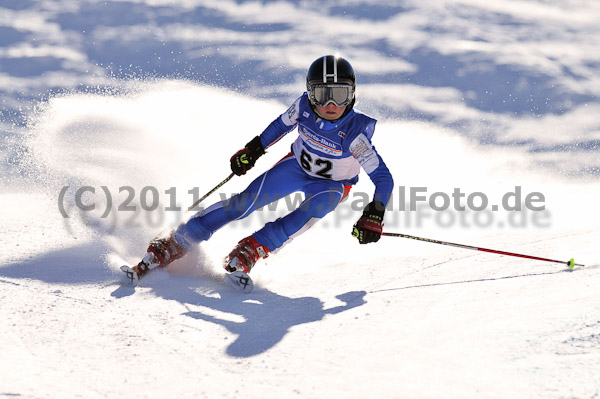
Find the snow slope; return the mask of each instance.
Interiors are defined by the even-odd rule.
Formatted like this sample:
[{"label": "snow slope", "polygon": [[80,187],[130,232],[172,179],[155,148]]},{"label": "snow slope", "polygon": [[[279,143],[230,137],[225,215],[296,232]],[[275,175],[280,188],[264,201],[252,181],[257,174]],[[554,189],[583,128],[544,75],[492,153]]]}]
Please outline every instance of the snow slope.
[{"label": "snow slope", "polygon": [[[337,212],[252,271],[258,287],[248,296],[234,292],[219,280],[219,261],[237,241],[272,216],[265,211],[220,231],[190,259],[149,276],[135,292],[117,270],[121,257],[132,262],[143,253],[146,242],[164,226],[145,223],[141,212],[135,229],[119,211],[117,228],[92,218],[84,225],[72,207],[68,221],[57,212],[57,190],[65,183],[108,187],[116,193],[119,185],[130,185],[139,193],[146,184],[162,188],[198,186],[203,193],[227,175],[227,155],[282,107],[187,82],[159,82],[139,85],[135,93],[121,96],[75,95],[52,99],[39,116],[29,139],[32,157],[31,171],[45,184],[2,195],[1,328],[2,334],[1,391],[4,396],[127,397],[134,393],[144,397],[337,397],[567,397],[595,397],[600,389],[597,373],[599,364],[598,278],[596,185],[578,184],[530,172],[513,175],[515,163],[527,167],[527,156],[490,151],[485,154],[440,129],[422,124],[380,123],[375,141],[400,182],[427,184],[431,192],[445,189],[447,179],[467,191],[470,185],[491,195],[517,183],[546,193],[552,218],[550,227],[443,228],[430,223],[408,228],[392,222],[389,229],[564,260],[573,256],[587,267],[570,272],[558,264],[530,261],[387,237],[375,245],[359,246],[348,233],[359,214],[345,202]],[[256,168],[254,175],[287,152],[287,143],[279,143]],[[221,192],[234,192],[251,180],[252,176],[237,178]],[[363,178],[354,192],[370,193],[372,184]],[[218,123],[235,108],[230,130]],[[445,151],[425,150],[432,141],[443,143]],[[101,195],[85,197],[84,203],[101,203]],[[181,208],[192,202],[181,195]],[[397,209],[385,218],[396,220]],[[419,163],[442,168],[413,167]],[[274,213],[286,211],[281,204]]]},{"label": "snow slope", "polygon": [[[2,94],[0,188],[0,397],[179,397],[320,398],[325,397],[436,398],[595,398],[600,396],[600,297],[598,149],[598,7],[595,2],[504,0],[482,4],[468,0],[404,2],[340,1],[314,5],[310,2],[158,1],[4,0],[0,5],[0,90]],[[562,264],[508,257],[399,238],[384,237],[376,244],[360,246],[349,232],[374,188],[365,174],[334,213],[254,269],[255,291],[242,296],[221,282],[220,262],[237,241],[288,210],[297,195],[220,230],[189,257],[148,276],[136,290],[128,285],[117,266],[138,260],[151,237],[191,216],[185,208],[227,176],[229,156],[266,126],[302,92],[305,67],[317,56],[338,51],[349,58],[359,73],[358,107],[380,118],[373,141],[395,177],[396,188],[384,229],[425,237],[585,264],[570,271]],[[247,176],[234,178],[206,201],[206,205],[245,188],[250,181],[287,153],[295,134],[288,135],[265,155]],[[484,210],[436,210],[457,188],[464,196],[457,205],[477,207],[483,195],[490,200]],[[523,204],[530,193],[544,209],[505,211],[501,205]],[[410,189],[438,201],[410,211]]]}]

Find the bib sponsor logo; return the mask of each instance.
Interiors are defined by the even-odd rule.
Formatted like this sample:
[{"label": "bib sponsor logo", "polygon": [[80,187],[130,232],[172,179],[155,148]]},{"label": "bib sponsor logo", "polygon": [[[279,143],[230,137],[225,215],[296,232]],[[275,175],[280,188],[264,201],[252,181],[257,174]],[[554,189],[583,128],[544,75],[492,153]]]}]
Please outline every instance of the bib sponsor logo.
[{"label": "bib sponsor logo", "polygon": [[341,145],[332,141],[309,130],[304,126],[299,128],[303,142],[309,148],[314,149],[328,155],[335,156],[342,156],[342,149]]}]

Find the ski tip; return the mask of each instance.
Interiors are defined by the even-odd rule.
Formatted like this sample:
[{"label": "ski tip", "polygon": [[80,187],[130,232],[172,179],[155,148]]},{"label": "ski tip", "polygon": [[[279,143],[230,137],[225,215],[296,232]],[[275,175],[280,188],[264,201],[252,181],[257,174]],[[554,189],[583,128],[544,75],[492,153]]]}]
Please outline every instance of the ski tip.
[{"label": "ski tip", "polygon": [[236,271],[232,273],[225,273],[226,280],[230,286],[247,294],[253,291],[253,282],[249,275],[241,271]]},{"label": "ski tip", "polygon": [[137,287],[139,283],[139,277],[137,273],[130,266],[126,265],[122,265],[120,268],[121,271],[125,273],[127,277],[133,285],[135,287]]}]

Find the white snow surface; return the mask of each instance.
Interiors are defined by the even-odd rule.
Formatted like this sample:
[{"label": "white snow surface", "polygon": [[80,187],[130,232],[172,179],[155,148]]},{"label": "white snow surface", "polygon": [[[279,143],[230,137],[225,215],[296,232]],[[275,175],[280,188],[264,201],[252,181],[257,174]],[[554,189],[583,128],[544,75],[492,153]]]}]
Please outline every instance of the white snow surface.
[{"label": "white snow surface", "polygon": [[[344,1],[319,4],[291,1],[266,2],[133,0],[129,1],[6,0],[0,4],[0,90],[2,94],[0,190],[0,397],[39,398],[239,398],[600,398],[600,288],[598,150],[598,4],[584,1],[496,1],[483,4],[470,0],[406,2]],[[360,246],[350,233],[374,189],[365,173],[338,209],[252,271],[256,289],[248,296],[233,290],[222,281],[221,261],[239,240],[290,210],[285,200],[223,228],[186,258],[148,275],[136,289],[130,286],[118,266],[139,261],[150,239],[194,214],[185,209],[230,174],[228,158],[278,116],[303,90],[302,72],[316,56],[340,51],[352,60],[359,77],[358,106],[379,118],[373,142],[394,176],[396,188],[384,221],[387,231],[559,260],[564,264],[499,255],[402,238],[382,237],[378,243]],[[205,206],[241,190],[288,152],[296,132],[275,144],[246,176],[234,178],[201,205]],[[434,210],[457,189],[465,194],[458,205],[478,205],[483,195],[490,200],[485,210]],[[518,190],[523,204],[530,194],[543,209],[504,210],[502,199],[512,206]],[[434,203],[421,202],[417,210],[406,209],[413,188],[423,188]],[[174,66],[195,65],[196,73],[184,78]],[[568,270],[565,263],[571,258],[586,266]],[[139,75],[118,74],[131,63]],[[505,79],[518,79],[513,93]]]},{"label": "white snow surface", "polygon": [[[176,186],[181,208],[192,203],[186,189],[196,185],[204,193],[228,174],[227,157],[249,134],[268,122],[279,106],[192,83],[168,82],[140,84],[136,93],[119,96],[74,95],[50,100],[30,131],[31,169],[44,184],[2,194],[2,247],[0,275],[1,395],[29,397],[182,397],[594,397],[599,391],[600,302],[597,244],[597,187],[528,172],[513,173],[516,164],[527,165],[527,156],[474,149],[465,140],[449,137],[447,132],[425,124],[381,123],[374,139],[398,181],[426,182],[430,192],[447,190],[447,180],[466,191],[472,186],[490,196],[519,184],[545,193],[549,215],[546,227],[437,227],[431,222],[405,227],[398,209],[387,213],[391,229],[433,238],[568,261],[572,257],[587,266],[569,272],[564,265],[503,256],[385,236],[376,244],[361,246],[348,234],[359,213],[350,208],[351,199],[276,255],[257,265],[252,274],[257,286],[249,296],[234,291],[220,280],[220,261],[235,243],[286,208],[280,205],[275,212],[261,212],[220,230],[187,259],[146,277],[135,291],[117,269],[123,261],[135,262],[143,253],[148,239],[183,215],[161,225],[147,222],[146,217],[161,212],[113,212],[105,220],[93,215],[84,224],[73,206],[65,200],[66,220],[58,212],[56,193],[65,185],[90,185],[98,190],[82,201],[103,208],[101,184],[117,194],[120,186],[129,185],[139,193],[149,183],[163,191]],[[288,143],[278,143],[248,176],[236,178],[220,192],[235,192],[288,150]],[[364,177],[353,191],[370,193],[373,185]],[[429,141],[442,144],[444,151],[423,151]],[[234,112],[226,128],[219,121]]]}]

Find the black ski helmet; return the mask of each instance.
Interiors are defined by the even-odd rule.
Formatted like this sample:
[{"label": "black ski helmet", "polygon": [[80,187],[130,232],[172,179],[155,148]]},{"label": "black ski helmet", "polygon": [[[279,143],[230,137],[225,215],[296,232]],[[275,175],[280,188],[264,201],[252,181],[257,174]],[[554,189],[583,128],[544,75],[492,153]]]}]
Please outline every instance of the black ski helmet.
[{"label": "black ski helmet", "polygon": [[327,84],[338,85],[350,85],[351,89],[348,94],[348,101],[346,109],[342,117],[352,110],[355,102],[355,73],[350,63],[342,57],[331,55],[320,57],[311,64],[308,70],[306,80],[309,102],[314,111],[315,106],[320,105],[315,97],[315,87],[322,86]]}]

